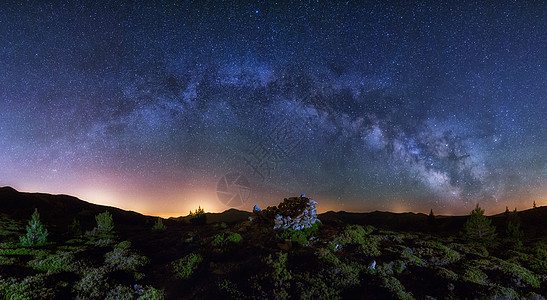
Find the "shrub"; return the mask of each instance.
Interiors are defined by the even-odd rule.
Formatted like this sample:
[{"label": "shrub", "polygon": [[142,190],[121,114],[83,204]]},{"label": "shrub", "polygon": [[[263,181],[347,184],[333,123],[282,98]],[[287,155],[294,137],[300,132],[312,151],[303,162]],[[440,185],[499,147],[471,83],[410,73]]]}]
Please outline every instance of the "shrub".
[{"label": "shrub", "polygon": [[134,299],[134,290],[129,287],[120,285],[116,285],[113,289],[109,290],[105,298],[105,300],[130,300]]},{"label": "shrub", "polygon": [[166,226],[163,223],[161,217],[158,217],[158,218],[154,224],[153,228],[151,229],[156,230],[166,230]]},{"label": "shrub", "polygon": [[177,260],[172,263],[175,275],[181,279],[188,279],[198,267],[202,260],[202,257],[198,254],[191,253],[182,258]]},{"label": "shrub", "polygon": [[365,243],[364,243],[358,247],[357,251],[361,254],[368,257],[376,257],[381,255],[381,252],[378,247],[379,247],[379,243],[377,240],[367,239],[366,239]]},{"label": "shrub", "polygon": [[10,278],[4,281],[0,276],[0,296],[3,296],[3,299],[17,300],[36,299],[53,299],[55,296],[55,290],[45,285],[45,274],[38,274],[36,275],[27,277],[18,282],[15,278]]},{"label": "shrub", "polygon": [[77,219],[73,218],[73,223],[68,226],[68,233],[76,237],[80,237],[82,235],[82,231],[80,223]]},{"label": "shrub", "polygon": [[485,285],[487,284],[486,279],[487,279],[487,275],[483,272],[480,270],[470,266],[467,266],[462,277],[462,279],[470,282],[476,283],[481,285]]},{"label": "shrub", "polygon": [[318,230],[321,223],[317,220],[311,227],[300,229],[302,230],[295,230],[291,228],[286,229],[281,232],[280,236],[281,238],[288,239],[301,245],[306,245],[308,242],[309,238],[315,235]]},{"label": "shrub", "polygon": [[20,236],[20,241],[21,245],[26,246],[45,245],[48,234],[48,231],[43,226],[39,220],[40,216],[36,208],[31,219],[26,227],[27,232],[25,236]]},{"label": "shrub", "polygon": [[107,211],[104,212],[95,216],[95,217],[97,224],[97,229],[100,233],[109,234],[113,231],[114,227],[113,219],[111,214]]},{"label": "shrub", "polygon": [[331,251],[329,248],[319,248],[316,252],[316,254],[320,260],[321,260],[329,264],[337,265],[337,264],[341,263],[338,257],[333,253]]},{"label": "shrub", "polygon": [[135,285],[135,289],[137,293],[140,296],[136,299],[139,300],[160,300],[164,299],[164,294],[163,290],[159,290],[153,287],[149,286],[145,286]]},{"label": "shrub", "polygon": [[518,285],[521,285],[523,282],[535,288],[540,288],[540,282],[536,276],[532,272],[515,262],[501,260],[501,259],[494,260],[499,264],[502,271],[507,274],[511,275]]},{"label": "shrub", "polygon": [[15,258],[8,257],[4,256],[0,256],[0,265],[11,265],[15,264],[16,260]]},{"label": "shrub", "polygon": [[421,266],[425,265],[424,264],[423,260],[415,255],[413,250],[407,247],[401,252],[401,256],[406,259],[409,263],[415,264]]},{"label": "shrub", "polygon": [[211,243],[214,247],[223,247],[227,245],[229,243],[238,243],[242,241],[242,237],[240,234],[236,233],[231,233],[231,232],[226,234],[222,233],[215,235]]},{"label": "shrub", "polygon": [[108,268],[106,267],[100,267],[98,268],[91,268],[86,271],[81,279],[74,285],[74,290],[78,293],[78,298],[82,299],[97,298],[103,298],[108,290],[110,289],[110,285],[107,280]]},{"label": "shrub", "polygon": [[50,274],[56,273],[64,271],[69,271],[73,270],[74,255],[70,252],[60,252],[50,255],[39,255],[35,260],[29,261],[28,264],[36,270],[46,272]]},{"label": "shrub", "polygon": [[236,233],[230,233],[226,238],[227,241],[230,242],[234,243],[238,243],[242,241],[242,236],[240,234]]},{"label": "shrub", "polygon": [[437,275],[438,275],[442,278],[452,281],[457,281],[459,276],[454,272],[448,269],[441,267],[440,266],[437,270]]},{"label": "shrub", "polygon": [[341,299],[340,295],[340,291],[330,286],[320,276],[314,275],[310,275],[309,273],[305,273],[301,275],[297,275],[298,279],[299,279],[296,284],[299,292],[300,299],[306,300],[309,299],[323,299],[327,300],[336,299]]},{"label": "shrub", "polygon": [[220,290],[226,294],[232,299],[242,299],[244,298],[244,294],[238,290],[237,291],[237,287],[234,283],[229,280],[224,279],[224,280],[219,283],[218,286]]},{"label": "shrub", "polygon": [[486,242],[490,242],[496,237],[495,231],[495,227],[491,225],[491,220],[487,218],[484,214],[484,210],[480,208],[478,204],[477,204],[475,209],[471,213],[466,222],[464,226],[465,233],[467,238],[473,241]]},{"label": "shrub", "polygon": [[287,294],[286,289],[290,288],[290,282],[293,277],[293,274],[287,268],[288,254],[286,253],[278,252],[275,258],[270,255],[265,259],[266,264],[272,268],[272,272],[270,277],[273,281],[273,285],[276,287],[275,291],[279,291],[281,295]]},{"label": "shrub", "polygon": [[387,289],[395,296],[399,299],[403,299],[407,300],[414,299],[414,298],[411,293],[407,292],[404,287],[398,279],[392,276],[382,277],[382,282],[383,286]]},{"label": "shrub", "polygon": [[148,264],[149,262],[148,258],[130,251],[130,241],[125,241],[120,243],[115,247],[113,251],[106,253],[105,258],[106,256],[105,262],[117,269],[136,272],[140,268]]}]

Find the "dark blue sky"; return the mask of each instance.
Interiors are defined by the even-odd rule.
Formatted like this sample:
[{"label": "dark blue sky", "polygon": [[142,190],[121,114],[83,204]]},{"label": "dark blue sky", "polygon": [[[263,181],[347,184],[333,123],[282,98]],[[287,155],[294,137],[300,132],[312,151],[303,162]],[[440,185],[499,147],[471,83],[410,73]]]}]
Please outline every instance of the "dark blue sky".
[{"label": "dark blue sky", "polygon": [[244,3],[225,1],[205,1],[152,4],[110,1],[98,4],[43,4],[16,1],[0,5],[0,185],[10,185],[21,190],[72,194],[89,201],[164,216],[182,215],[199,205],[212,212],[235,206],[241,209],[272,205],[287,197],[305,193],[319,202],[319,210],[371,211],[430,211],[448,214],[466,214],[478,202],[491,214],[509,208],[527,209],[534,202],[547,205],[547,41],[547,5],[542,1],[450,1],[385,3],[323,2]]}]

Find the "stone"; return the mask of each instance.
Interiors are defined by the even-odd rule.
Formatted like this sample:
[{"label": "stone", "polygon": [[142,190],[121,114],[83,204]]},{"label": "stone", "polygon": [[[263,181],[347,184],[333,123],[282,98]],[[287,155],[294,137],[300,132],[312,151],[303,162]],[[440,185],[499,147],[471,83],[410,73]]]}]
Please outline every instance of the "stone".
[{"label": "stone", "polygon": [[[313,200],[305,197],[301,197],[297,198],[293,198],[285,199],[285,201],[283,202],[298,201],[304,205],[298,205],[300,210],[294,211],[290,210],[287,212],[280,211],[281,214],[277,214],[274,219],[274,229],[283,229],[285,230],[290,228],[294,230],[300,230],[311,227],[314,223],[318,221],[317,216],[316,204],[318,203]],[[292,214],[293,216],[289,215]]]},{"label": "stone", "polygon": [[376,265],[376,261],[375,260],[370,263],[368,268],[371,270],[375,270]]},{"label": "stone", "polygon": [[253,209],[253,223],[273,224],[273,228],[287,230],[285,229],[301,230],[312,226],[318,221],[316,206],[317,202],[306,197],[303,193],[301,197],[296,197],[286,198],[277,206],[269,207],[263,210],[261,210],[255,205]]}]

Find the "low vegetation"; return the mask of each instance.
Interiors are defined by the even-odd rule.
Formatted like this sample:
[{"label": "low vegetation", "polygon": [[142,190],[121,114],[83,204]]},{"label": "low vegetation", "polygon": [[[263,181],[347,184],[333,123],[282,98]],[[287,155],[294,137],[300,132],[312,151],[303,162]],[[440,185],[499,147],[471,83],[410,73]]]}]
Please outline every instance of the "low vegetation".
[{"label": "low vegetation", "polygon": [[[247,221],[207,224],[202,221],[167,221],[170,229],[166,231],[161,218],[151,219],[128,228],[114,222],[114,216],[108,211],[92,215],[85,219],[85,215],[71,216],[63,226],[44,222],[36,210],[29,222],[0,217],[2,228],[0,250],[0,299],[161,299],[165,297],[191,299],[196,298],[221,299],[354,299],[372,296],[377,299],[544,299],[544,291],[547,284],[547,239],[536,236],[531,240],[514,211],[494,225],[478,205],[460,226],[460,232],[441,233],[430,228],[439,222],[427,219],[427,232],[403,232],[386,230],[381,227],[324,221],[302,230],[283,230]],[[194,218],[203,218],[205,212],[200,208],[190,214]]]}]

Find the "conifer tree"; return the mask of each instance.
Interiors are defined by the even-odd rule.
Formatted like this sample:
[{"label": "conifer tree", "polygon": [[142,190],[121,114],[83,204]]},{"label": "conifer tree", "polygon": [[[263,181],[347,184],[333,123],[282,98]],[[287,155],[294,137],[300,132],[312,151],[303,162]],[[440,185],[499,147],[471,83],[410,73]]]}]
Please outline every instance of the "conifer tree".
[{"label": "conifer tree", "polygon": [[487,218],[484,214],[484,210],[480,208],[479,204],[477,204],[475,209],[471,213],[466,222],[464,226],[465,232],[467,238],[474,241],[487,242],[491,242],[496,236],[495,231],[495,227],[491,225],[491,220]]},{"label": "conifer tree", "polygon": [[20,243],[24,246],[44,245],[48,236],[48,232],[40,222],[40,216],[36,208],[34,212],[31,219],[26,227],[27,232],[25,236],[20,236]]},{"label": "conifer tree", "polygon": [[428,226],[429,226],[431,230],[434,230],[436,226],[436,218],[432,210],[433,209],[431,209],[427,219]]}]

